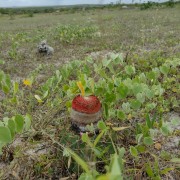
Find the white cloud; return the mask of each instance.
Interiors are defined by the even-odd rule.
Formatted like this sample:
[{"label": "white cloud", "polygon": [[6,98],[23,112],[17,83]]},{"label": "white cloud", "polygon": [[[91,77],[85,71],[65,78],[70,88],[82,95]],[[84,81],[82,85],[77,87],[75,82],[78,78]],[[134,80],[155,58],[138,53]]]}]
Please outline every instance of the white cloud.
[{"label": "white cloud", "polygon": [[35,6],[50,5],[59,5],[57,4],[62,1],[57,0],[0,0],[0,7],[4,7],[11,6],[9,7],[16,6]]},{"label": "white cloud", "polygon": [[[66,5],[83,4],[107,4],[111,2],[116,2],[119,0],[0,0],[0,7],[5,7],[22,6],[45,6],[62,5]],[[133,1],[131,0],[121,0],[122,3],[130,3]],[[139,2],[142,0],[136,0],[133,2]],[[156,2],[159,0],[151,0]],[[149,1],[147,0],[143,0],[143,2],[145,1]],[[162,0],[161,0],[159,1],[164,1]]]},{"label": "white cloud", "polygon": [[[45,5],[43,6],[50,5],[48,6],[55,5],[66,5],[83,4],[107,4],[111,2],[117,2],[117,0],[0,0],[0,7],[5,7],[9,6],[7,7],[20,6],[41,6]],[[126,0],[124,1],[128,1],[130,0]]]}]

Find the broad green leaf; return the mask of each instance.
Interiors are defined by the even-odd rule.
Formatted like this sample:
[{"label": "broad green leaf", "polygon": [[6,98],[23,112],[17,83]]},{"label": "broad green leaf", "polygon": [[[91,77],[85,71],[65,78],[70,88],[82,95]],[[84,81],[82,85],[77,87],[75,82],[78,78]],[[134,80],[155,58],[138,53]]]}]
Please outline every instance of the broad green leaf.
[{"label": "broad green leaf", "polygon": [[167,126],[162,126],[161,129],[161,131],[164,136],[168,136],[170,133],[170,132]]},{"label": "broad green leaf", "polygon": [[152,90],[153,90],[155,95],[160,95],[161,96],[164,92],[165,91],[161,86],[161,84],[157,84],[159,85],[154,85],[152,86]]},{"label": "broad green leaf", "polygon": [[67,91],[70,87],[68,85],[64,85],[63,88],[64,91]]},{"label": "broad green leaf", "polygon": [[89,139],[88,135],[85,133],[83,133],[81,138],[83,142],[87,142]]},{"label": "broad green leaf", "polygon": [[136,110],[140,108],[141,106],[141,102],[137,100],[132,100],[131,103],[131,107]]},{"label": "broad green leaf", "polygon": [[109,82],[108,85],[108,92],[112,92],[114,88],[114,83],[113,82]]},{"label": "broad green leaf", "polygon": [[97,123],[98,128],[102,130],[106,130],[107,128],[106,124],[102,121],[98,121],[98,125]]},{"label": "broad green leaf", "polygon": [[94,62],[92,57],[90,56],[89,55],[86,59],[87,62],[91,64],[93,64],[93,62]]},{"label": "broad green leaf", "polygon": [[0,126],[0,143],[10,143],[12,141],[11,132],[9,128],[4,126]]},{"label": "broad green leaf", "polygon": [[120,54],[112,54],[111,57],[113,59],[113,63],[118,64],[123,64],[123,54],[122,53]]},{"label": "broad green leaf", "polygon": [[145,94],[143,93],[140,93],[136,94],[136,99],[142,103],[144,103],[145,99]]},{"label": "broad green leaf", "polygon": [[117,117],[117,115],[116,110],[115,110],[111,108],[110,107],[109,113],[109,117],[115,117],[113,118]]},{"label": "broad green leaf", "polygon": [[119,110],[117,110],[117,117],[122,120],[125,120],[126,116],[124,112]]},{"label": "broad green leaf", "polygon": [[98,73],[100,69],[98,67],[96,63],[93,64],[94,70],[97,74]]},{"label": "broad green leaf", "polygon": [[8,127],[11,132],[11,137],[14,138],[15,133],[16,129],[16,125],[13,119],[9,119],[8,122]]},{"label": "broad green leaf", "polygon": [[128,88],[129,87],[125,86],[122,82],[119,87],[117,89],[118,97],[122,98],[122,99],[127,97],[128,93]]},{"label": "broad green leaf", "polygon": [[129,66],[131,65],[125,67],[125,72],[129,75],[131,75],[135,73],[135,67],[133,66]]},{"label": "broad green leaf", "polygon": [[136,149],[141,153],[144,153],[146,151],[146,147],[142,145],[138,145],[137,147],[136,145]]},{"label": "broad green leaf", "polygon": [[106,78],[108,77],[106,74],[105,70],[103,69],[102,69],[98,71],[98,73],[101,77]]},{"label": "broad green leaf", "polygon": [[131,79],[130,78],[126,78],[123,82],[123,84],[127,87],[128,87],[129,90],[131,90],[133,85],[133,83]]},{"label": "broad green leaf", "polygon": [[24,119],[22,115],[16,115],[15,117],[16,131],[16,132],[20,133],[18,132],[22,132],[24,124]]},{"label": "broad green leaf", "polygon": [[102,95],[104,92],[104,88],[100,87],[97,87],[95,90],[95,94],[98,95]]},{"label": "broad green leaf", "polygon": [[135,96],[139,93],[143,91],[143,86],[142,88],[141,84],[135,83],[134,85],[133,83],[132,90]]},{"label": "broad green leaf", "polygon": [[166,75],[169,73],[170,67],[166,65],[164,65],[160,67],[161,74],[162,72],[165,76]]},{"label": "broad green leaf", "polygon": [[104,59],[102,62],[103,66],[106,67],[109,65],[112,60],[110,60]]},{"label": "broad green leaf", "polygon": [[113,64],[109,64],[108,67],[108,68],[112,74],[115,74],[116,73],[114,69]]},{"label": "broad green leaf", "polygon": [[158,77],[159,79],[160,73],[160,72],[159,68],[156,67],[152,69],[152,72],[154,72],[157,80]]},{"label": "broad green leaf", "polygon": [[147,73],[147,78],[151,81],[155,81],[157,79],[156,74],[155,72],[151,71]]},{"label": "broad green leaf", "polygon": [[65,104],[67,108],[71,108],[72,106],[72,101],[67,101]]},{"label": "broad green leaf", "polygon": [[152,99],[154,96],[154,92],[152,90],[148,89],[145,91],[145,94],[148,99]]},{"label": "broad green leaf", "polygon": [[7,85],[10,90],[11,84],[11,80],[9,75],[6,75],[5,81],[6,87]]},{"label": "broad green leaf", "polygon": [[128,101],[127,103],[123,103],[122,106],[122,108],[125,113],[129,113],[131,111],[130,107],[130,103]]},{"label": "broad green leaf", "polygon": [[10,90],[8,86],[6,85],[2,85],[2,89],[5,94],[8,94]]},{"label": "broad green leaf", "polygon": [[152,145],[153,143],[153,141],[151,137],[144,137],[144,140],[143,141],[145,145]]},{"label": "broad green leaf", "polygon": [[86,142],[92,149],[93,147],[93,145],[89,138],[87,133],[83,133],[81,138],[83,142]]},{"label": "broad green leaf", "polygon": [[136,148],[132,146],[130,146],[130,152],[132,156],[137,157],[138,157],[138,152]]},{"label": "broad green leaf", "polygon": [[105,102],[110,103],[114,102],[116,99],[116,95],[113,93],[106,93],[105,96]]},{"label": "broad green leaf", "polygon": [[147,103],[145,108],[147,108],[145,109],[149,111],[152,110],[156,107],[156,104],[153,102],[151,103]]},{"label": "broad green leaf", "polygon": [[142,73],[139,75],[139,79],[142,80],[140,81],[145,83],[147,81],[146,77],[144,73]]}]

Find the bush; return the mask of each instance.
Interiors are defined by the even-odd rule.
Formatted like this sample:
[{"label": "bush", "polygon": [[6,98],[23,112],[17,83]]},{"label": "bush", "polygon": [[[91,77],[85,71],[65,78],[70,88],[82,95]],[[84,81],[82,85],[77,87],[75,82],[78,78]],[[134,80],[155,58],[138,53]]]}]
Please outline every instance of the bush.
[{"label": "bush", "polygon": [[166,2],[166,6],[169,7],[174,7],[175,5],[175,4],[174,0],[168,0],[170,1]]},{"label": "bush", "polygon": [[33,12],[29,12],[28,15],[28,17],[33,17],[34,16]]},{"label": "bush", "polygon": [[148,1],[147,3],[143,3],[140,8],[141,10],[145,10],[151,8],[153,6],[153,2]]}]

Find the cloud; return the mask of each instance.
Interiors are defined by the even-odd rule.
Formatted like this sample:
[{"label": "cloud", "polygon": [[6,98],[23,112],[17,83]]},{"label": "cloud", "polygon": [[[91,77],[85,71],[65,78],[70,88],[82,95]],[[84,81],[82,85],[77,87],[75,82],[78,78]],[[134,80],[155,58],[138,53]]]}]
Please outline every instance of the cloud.
[{"label": "cloud", "polygon": [[58,5],[58,3],[62,1],[58,0],[50,0],[52,1],[48,0],[0,0],[0,7],[5,7],[9,6],[7,7],[20,6],[35,6],[50,5]]},{"label": "cloud", "polygon": [[[83,4],[107,4],[113,2],[115,3],[119,0],[0,0],[0,7],[11,7],[15,6],[19,7],[24,6],[45,6],[62,5],[66,5]],[[120,2],[125,3],[132,3],[132,0],[123,0]],[[140,2],[140,0],[134,0],[134,2]],[[152,0],[157,2],[158,0]],[[145,0],[142,2],[147,1],[149,0]],[[163,1],[164,0],[159,0],[161,1]]]},{"label": "cloud", "polygon": [[0,0],[0,7],[5,7],[22,6],[44,6],[42,5],[46,6],[61,5],[65,5],[82,4],[104,4],[112,2],[116,2],[118,0]]}]

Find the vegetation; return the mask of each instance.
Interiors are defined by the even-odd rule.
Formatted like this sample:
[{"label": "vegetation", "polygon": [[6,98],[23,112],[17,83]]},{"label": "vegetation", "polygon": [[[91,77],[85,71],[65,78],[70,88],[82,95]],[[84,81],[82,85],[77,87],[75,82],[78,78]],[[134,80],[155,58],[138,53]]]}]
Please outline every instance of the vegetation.
[{"label": "vegetation", "polygon": [[[122,8],[122,7],[127,4],[120,4],[122,3],[117,1],[115,4],[111,3],[108,5],[101,5],[103,4],[95,5],[77,5],[67,6],[63,6],[39,7],[32,7],[14,8],[0,8],[0,13],[3,14],[15,14],[13,15],[24,14],[31,15],[32,18],[32,14],[43,13],[51,13],[55,12],[64,13],[73,13],[92,10],[105,9],[117,9]],[[177,4],[179,4],[179,1],[169,0],[169,1],[161,3],[159,3],[148,1],[147,3],[137,4],[128,4],[128,6],[132,8],[136,7],[140,7],[140,9],[144,9],[155,8],[173,7]]]},{"label": "vegetation", "polygon": [[[179,165],[180,161],[179,142],[180,131],[179,102],[179,69],[180,65],[179,50],[179,4],[171,8],[163,8],[157,9],[149,8],[149,10],[109,8],[101,9],[94,9],[69,13],[52,12],[48,16],[44,13],[33,16],[26,16],[18,13],[12,22],[7,14],[1,15],[0,20],[2,27],[0,31],[0,140],[0,179],[51,179],[67,178],[72,179],[114,179],[158,179],[171,178],[178,179],[180,172]],[[88,126],[90,133],[78,134],[71,130],[70,112],[72,99],[81,92],[76,82],[81,82],[86,95],[94,94],[99,97],[102,104],[103,116],[97,125],[100,134],[95,134],[93,125]],[[53,56],[44,56],[36,53],[37,43],[46,38],[49,44],[56,50]]]}]

